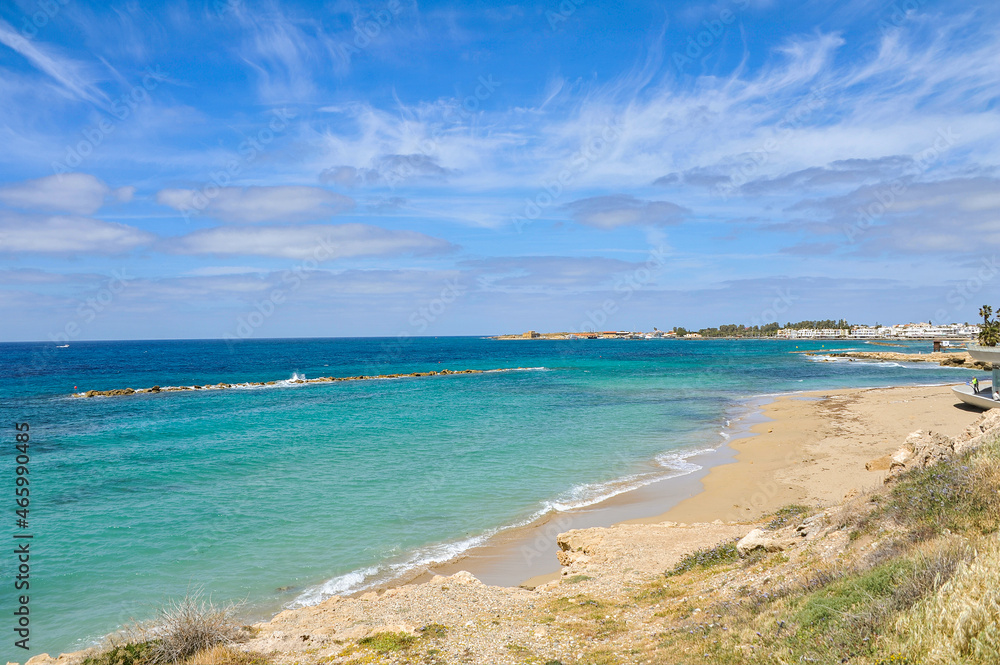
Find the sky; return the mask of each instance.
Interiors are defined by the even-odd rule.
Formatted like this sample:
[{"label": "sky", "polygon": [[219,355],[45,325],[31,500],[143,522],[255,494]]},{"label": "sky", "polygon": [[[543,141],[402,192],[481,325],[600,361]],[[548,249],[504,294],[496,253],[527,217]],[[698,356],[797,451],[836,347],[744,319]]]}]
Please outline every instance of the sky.
[{"label": "sky", "polygon": [[0,341],[454,335],[566,330],[653,329],[846,318],[853,323],[975,322],[979,305],[996,302],[1000,277],[1000,6],[992,2],[723,0],[719,2],[544,0],[536,3],[375,1],[331,2],[9,0],[0,9]]}]

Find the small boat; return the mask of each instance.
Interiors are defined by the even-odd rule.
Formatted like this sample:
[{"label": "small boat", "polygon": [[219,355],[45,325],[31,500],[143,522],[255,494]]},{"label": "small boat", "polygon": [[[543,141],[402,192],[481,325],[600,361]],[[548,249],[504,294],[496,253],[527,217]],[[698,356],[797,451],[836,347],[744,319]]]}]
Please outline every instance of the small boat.
[{"label": "small boat", "polygon": [[975,407],[985,409],[1000,408],[1000,401],[996,401],[990,398],[990,392],[986,391],[974,392],[972,387],[968,385],[954,386],[952,389],[956,396],[963,402]]}]

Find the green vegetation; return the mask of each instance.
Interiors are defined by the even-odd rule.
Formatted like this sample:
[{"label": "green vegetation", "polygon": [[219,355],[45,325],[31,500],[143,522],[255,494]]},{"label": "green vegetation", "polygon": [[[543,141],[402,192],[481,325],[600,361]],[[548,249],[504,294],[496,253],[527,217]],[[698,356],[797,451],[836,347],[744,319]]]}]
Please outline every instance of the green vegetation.
[{"label": "green vegetation", "polygon": [[[783,328],[790,329],[819,329],[823,328],[844,329],[850,329],[851,325],[845,319],[835,320],[802,321],[795,323],[788,322],[783,327],[777,322],[772,322],[761,325],[748,326],[743,324],[724,324],[717,327],[707,327],[696,331],[704,337],[741,337],[752,338],[776,336],[779,330]],[[675,327],[674,331],[679,338],[692,331],[682,327]]]},{"label": "green vegetation", "polygon": [[998,308],[998,319],[990,319],[993,314],[993,309],[990,305],[985,305],[980,308],[979,313],[983,318],[978,339],[980,345],[994,347],[1000,342],[1000,308]]},{"label": "green vegetation", "polygon": [[151,662],[153,647],[153,642],[138,642],[134,643],[112,644],[98,654],[87,658],[83,661],[83,665],[140,665]]},{"label": "green vegetation", "polygon": [[133,625],[122,633],[108,638],[107,643],[84,661],[84,665],[154,665],[167,664],[200,665],[204,663],[225,662],[232,665],[254,665],[267,663],[263,656],[232,649],[232,645],[249,637],[248,629],[237,620],[238,604],[218,607],[201,597],[199,590],[181,600],[170,602],[159,611],[157,617],[149,622]]},{"label": "green vegetation", "polygon": [[[1000,446],[996,441],[968,454],[906,473],[890,486],[847,505],[831,524],[856,534],[853,557],[802,566],[806,574],[769,587],[744,587],[741,595],[699,602],[697,612],[685,601],[716,585],[712,578],[693,573],[734,559],[726,544],[688,557],[672,573],[669,593],[653,584],[636,598],[668,603],[668,608],[655,616],[675,617],[660,635],[653,661],[703,663],[854,663],[865,665],[965,662],[974,665],[1000,662],[1000,492]],[[809,511],[801,506],[789,506],[773,514],[772,529],[793,524]],[[784,553],[774,553],[751,565],[757,573],[766,576],[772,562],[784,559]],[[669,607],[671,597],[680,597]]]},{"label": "green vegetation", "polygon": [[592,577],[583,574],[579,574],[563,579],[562,582],[568,584],[573,584],[592,579]]},{"label": "green vegetation", "polygon": [[432,623],[421,628],[422,636],[426,638],[438,639],[446,637],[447,632],[447,626],[437,623]]},{"label": "green vegetation", "polygon": [[401,632],[397,633],[391,632],[380,632],[361,639],[356,643],[360,646],[365,647],[381,653],[386,653],[402,651],[408,649],[417,641],[416,637]]},{"label": "green vegetation", "polygon": [[678,562],[673,569],[664,573],[667,578],[680,575],[696,568],[707,568],[726,563],[734,563],[740,561],[736,548],[736,539],[710,548],[699,550],[688,555]]},{"label": "green vegetation", "polygon": [[1000,530],[1000,495],[997,490],[1000,485],[1000,446],[995,442],[970,455],[965,455],[950,461],[922,469],[912,470],[898,481],[876,510],[859,522],[859,531],[869,532],[887,524],[904,527],[913,540],[925,540],[945,533],[972,534],[989,534]]},{"label": "green vegetation", "polygon": [[772,517],[771,521],[766,526],[766,528],[772,530],[778,529],[799,521],[813,511],[809,507],[798,504],[791,504],[776,511],[767,517]]}]

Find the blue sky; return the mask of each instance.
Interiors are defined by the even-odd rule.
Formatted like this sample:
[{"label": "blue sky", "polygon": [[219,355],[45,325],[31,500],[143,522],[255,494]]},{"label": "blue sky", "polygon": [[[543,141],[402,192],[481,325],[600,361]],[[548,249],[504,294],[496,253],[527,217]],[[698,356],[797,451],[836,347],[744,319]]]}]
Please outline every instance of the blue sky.
[{"label": "blue sky", "polygon": [[506,5],[482,2],[254,2],[231,0],[150,3],[17,0],[0,5],[0,302],[0,340],[489,334],[527,330],[644,329],[843,317],[857,322],[968,321],[998,292],[1000,236],[1000,8],[986,2],[797,2],[763,1],[602,3],[586,0]]}]

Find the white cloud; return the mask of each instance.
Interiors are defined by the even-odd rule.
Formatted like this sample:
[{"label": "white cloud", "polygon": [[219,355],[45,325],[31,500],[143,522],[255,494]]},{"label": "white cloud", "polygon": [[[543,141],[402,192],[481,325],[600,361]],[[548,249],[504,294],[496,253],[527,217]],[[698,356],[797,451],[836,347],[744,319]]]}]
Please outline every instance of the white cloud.
[{"label": "white cloud", "polygon": [[76,216],[54,216],[24,215],[13,213],[2,213],[0,217],[0,253],[18,252],[68,254],[118,254],[150,242],[156,237],[151,234],[129,226]]},{"label": "white cloud", "polygon": [[219,188],[215,196],[209,197],[204,191],[184,189],[164,189],[157,193],[157,202],[183,212],[204,214],[227,222],[248,223],[308,221],[333,216],[352,209],[355,202],[350,198],[318,187],[300,186],[279,186],[261,187],[255,186],[246,188],[230,187]]},{"label": "white cloud", "polygon": [[104,183],[92,175],[80,173],[59,174],[7,185],[0,187],[0,201],[8,206],[30,212],[35,211],[55,211],[83,215],[93,214],[103,206],[106,197],[113,196],[117,201],[126,202],[132,199],[135,187],[123,187],[113,191]]},{"label": "white cloud", "polygon": [[667,201],[649,201],[641,200],[629,195],[618,194],[616,195],[592,197],[571,202],[566,206],[576,221],[585,225],[605,229],[614,229],[622,226],[675,224],[681,221],[683,215],[691,211]]},{"label": "white cloud", "polygon": [[359,256],[387,256],[411,253],[419,254],[444,252],[452,248],[449,242],[413,231],[391,230],[360,224],[334,225],[270,226],[252,227],[224,227],[202,230],[168,241],[165,245],[173,252],[183,254],[248,255],[270,256],[301,260],[313,258],[318,261]]}]

